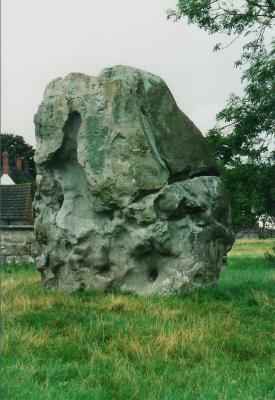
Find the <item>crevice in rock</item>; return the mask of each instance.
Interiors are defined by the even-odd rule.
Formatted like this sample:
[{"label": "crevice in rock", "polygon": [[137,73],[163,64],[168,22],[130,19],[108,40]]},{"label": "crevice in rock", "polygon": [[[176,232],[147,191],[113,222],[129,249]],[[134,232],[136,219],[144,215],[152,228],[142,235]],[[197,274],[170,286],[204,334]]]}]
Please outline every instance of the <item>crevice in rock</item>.
[{"label": "crevice in rock", "polygon": [[198,171],[191,172],[192,170],[191,165],[189,168],[185,170],[175,174],[171,175],[168,180],[168,184],[172,184],[173,183],[178,182],[197,177],[210,176],[218,176],[219,174],[218,169],[215,167],[208,168],[204,168]]},{"label": "crevice in rock", "polygon": [[160,188],[156,189],[140,190],[137,196],[128,204],[123,208],[125,208],[129,206],[130,204],[138,202],[144,198],[145,197],[151,194],[155,194],[159,192],[162,188],[161,186]]},{"label": "crevice in rock", "polygon": [[149,279],[151,282],[155,282],[158,277],[158,272],[157,268],[151,268],[151,270],[150,268],[148,272],[149,278]]},{"label": "crevice in rock", "polygon": [[64,135],[63,143],[61,147],[54,155],[51,163],[53,167],[58,167],[59,165],[69,161],[71,163],[74,161],[78,162],[77,157],[77,137],[81,123],[81,115],[76,111],[69,114],[63,129]]},{"label": "crevice in rock", "polygon": [[140,112],[141,120],[145,134],[146,134],[147,138],[153,153],[156,159],[161,166],[166,172],[170,173],[169,169],[159,152],[157,145],[156,140],[152,126],[149,118],[145,112],[143,106],[140,106]]}]

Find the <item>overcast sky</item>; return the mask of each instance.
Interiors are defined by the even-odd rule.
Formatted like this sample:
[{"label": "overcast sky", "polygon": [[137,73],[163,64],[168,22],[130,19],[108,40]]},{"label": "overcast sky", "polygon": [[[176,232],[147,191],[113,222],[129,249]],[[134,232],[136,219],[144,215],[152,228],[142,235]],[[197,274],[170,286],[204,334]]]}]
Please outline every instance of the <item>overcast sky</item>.
[{"label": "overcast sky", "polygon": [[129,65],[149,71],[162,77],[167,83],[179,106],[195,123],[204,133],[215,124],[215,115],[225,104],[229,94],[233,92],[239,93],[241,89],[240,78],[240,71],[234,68],[233,64],[240,54],[239,46],[235,45],[222,52],[212,53],[213,45],[222,38],[213,37],[193,26],[188,25],[183,20],[176,23],[166,20],[166,9],[176,6],[177,0],[15,0],[2,0],[2,58],[2,81],[1,102],[2,114],[1,131],[23,135],[28,143],[35,145],[33,117],[41,101],[45,87],[50,80],[57,77],[64,77],[71,72],[80,72],[96,76],[103,68],[119,64]]}]

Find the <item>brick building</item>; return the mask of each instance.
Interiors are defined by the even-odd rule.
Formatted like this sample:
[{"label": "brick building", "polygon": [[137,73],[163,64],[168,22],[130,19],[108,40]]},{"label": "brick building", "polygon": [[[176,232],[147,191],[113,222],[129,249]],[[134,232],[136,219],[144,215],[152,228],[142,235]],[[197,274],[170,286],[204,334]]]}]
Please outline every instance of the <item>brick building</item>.
[{"label": "brick building", "polygon": [[[10,175],[9,155],[6,151],[2,153],[2,175],[0,179],[0,218],[1,226],[10,225],[33,225],[32,204],[32,184],[30,183],[15,184]],[[15,166],[18,170],[22,169],[22,157],[17,157]]]}]

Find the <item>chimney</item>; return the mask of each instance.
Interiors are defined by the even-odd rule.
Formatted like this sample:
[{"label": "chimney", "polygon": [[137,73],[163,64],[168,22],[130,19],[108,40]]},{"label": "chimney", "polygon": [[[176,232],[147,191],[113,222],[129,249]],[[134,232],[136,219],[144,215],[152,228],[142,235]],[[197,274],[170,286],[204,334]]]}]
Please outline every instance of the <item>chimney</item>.
[{"label": "chimney", "polygon": [[9,162],[9,155],[7,151],[4,151],[2,154],[2,158],[3,166],[2,173],[5,174],[9,175],[10,171]]},{"label": "chimney", "polygon": [[20,170],[22,170],[22,157],[18,155],[17,155],[15,163],[16,168]]}]

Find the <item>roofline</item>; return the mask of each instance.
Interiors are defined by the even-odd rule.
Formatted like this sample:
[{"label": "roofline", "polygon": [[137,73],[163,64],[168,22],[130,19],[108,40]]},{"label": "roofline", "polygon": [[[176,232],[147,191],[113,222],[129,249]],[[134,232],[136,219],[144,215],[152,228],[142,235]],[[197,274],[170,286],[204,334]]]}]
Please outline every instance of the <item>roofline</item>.
[{"label": "roofline", "polygon": [[17,230],[27,230],[32,231],[34,230],[34,226],[32,225],[3,225],[1,226],[0,227],[0,231]]}]

